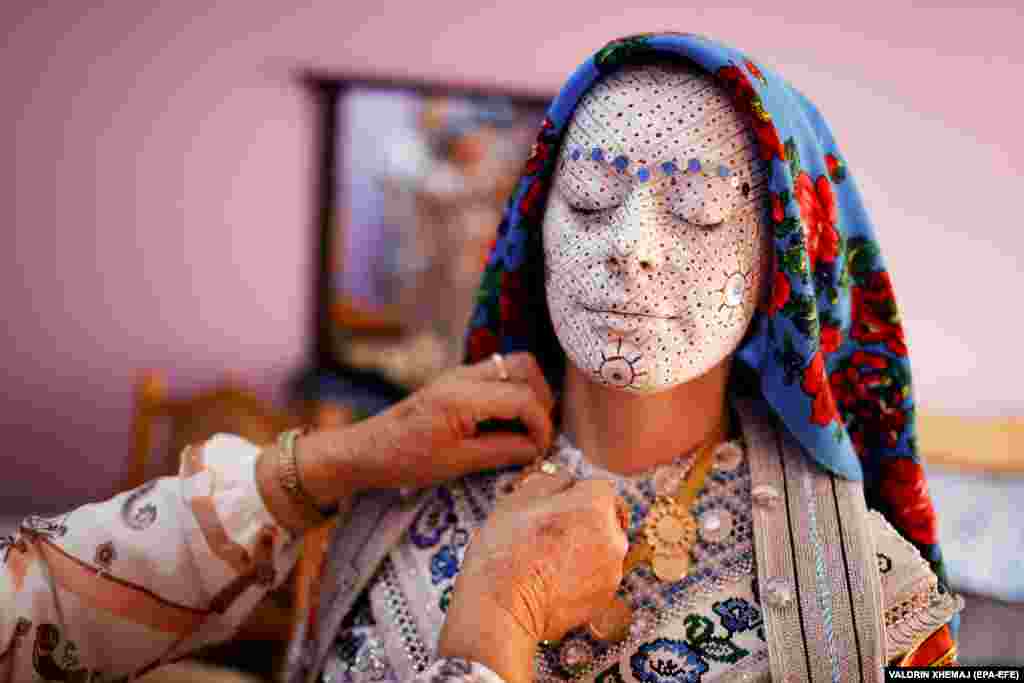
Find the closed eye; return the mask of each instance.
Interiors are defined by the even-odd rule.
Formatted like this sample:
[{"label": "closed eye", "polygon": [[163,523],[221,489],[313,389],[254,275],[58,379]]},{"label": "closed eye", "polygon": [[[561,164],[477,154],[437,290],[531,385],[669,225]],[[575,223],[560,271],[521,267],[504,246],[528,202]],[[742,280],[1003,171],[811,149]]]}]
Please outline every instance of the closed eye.
[{"label": "closed eye", "polygon": [[606,207],[576,206],[569,202],[569,208],[572,213],[583,216],[596,216],[609,213],[618,207],[615,206]]},{"label": "closed eye", "polygon": [[682,219],[687,223],[695,226],[699,228],[704,230],[709,231],[716,229],[722,226],[725,222],[725,220],[720,220],[714,223],[700,223],[690,220]]}]

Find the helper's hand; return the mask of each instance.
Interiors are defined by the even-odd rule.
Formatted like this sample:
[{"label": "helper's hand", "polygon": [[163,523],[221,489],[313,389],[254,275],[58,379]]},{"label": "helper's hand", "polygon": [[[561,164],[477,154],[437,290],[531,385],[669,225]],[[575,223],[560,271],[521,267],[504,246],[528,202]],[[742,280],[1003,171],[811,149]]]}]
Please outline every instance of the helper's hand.
[{"label": "helper's hand", "polygon": [[438,647],[438,655],[464,657],[486,664],[509,681],[532,681],[533,658],[538,641],[561,638],[568,630],[594,619],[611,604],[621,578],[628,540],[620,521],[614,484],[600,480],[572,483],[567,477],[536,472],[528,476],[513,493],[501,499],[484,527],[474,536],[459,574]]},{"label": "helper's hand", "polygon": [[[359,453],[350,453],[349,458],[354,478],[363,488],[386,487],[424,487],[469,473],[512,464],[525,464],[545,454],[553,439],[552,413],[555,399],[533,355],[524,353],[506,355],[499,361],[489,359],[473,365],[455,368],[379,416],[357,426],[370,436],[370,444]],[[481,432],[478,425],[494,419],[521,421],[529,433],[501,432]],[[348,435],[347,431],[337,435],[340,447]],[[507,382],[500,379],[503,366],[508,377]]]},{"label": "helper's hand", "polygon": [[[294,446],[301,483],[320,505],[349,501],[359,491],[376,488],[422,488],[469,473],[514,464],[525,464],[543,455],[551,445],[554,430],[551,415],[554,405],[554,397],[534,357],[524,352],[503,356],[500,362],[489,359],[476,364],[454,368],[383,413],[350,426],[316,432],[299,438]],[[295,509],[286,509],[289,501],[274,487],[272,461],[278,454],[268,448],[261,488],[272,513],[292,528],[302,528]],[[479,425],[490,420],[519,420],[526,428],[527,434],[511,432],[480,432]],[[502,367],[507,373],[507,382],[502,380]]]}]

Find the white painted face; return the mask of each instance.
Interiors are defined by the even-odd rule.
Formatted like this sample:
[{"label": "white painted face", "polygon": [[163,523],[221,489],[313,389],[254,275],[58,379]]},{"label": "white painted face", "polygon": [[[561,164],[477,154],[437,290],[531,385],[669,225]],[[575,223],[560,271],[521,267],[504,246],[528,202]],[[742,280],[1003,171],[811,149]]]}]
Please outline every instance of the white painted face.
[{"label": "white painted face", "polygon": [[735,351],[755,312],[769,260],[769,226],[765,202],[767,170],[759,159],[754,134],[712,78],[680,64],[632,66],[602,79],[585,95],[568,127],[543,222],[546,294],[555,332],[570,361],[600,383],[636,392],[659,392],[701,376]]}]

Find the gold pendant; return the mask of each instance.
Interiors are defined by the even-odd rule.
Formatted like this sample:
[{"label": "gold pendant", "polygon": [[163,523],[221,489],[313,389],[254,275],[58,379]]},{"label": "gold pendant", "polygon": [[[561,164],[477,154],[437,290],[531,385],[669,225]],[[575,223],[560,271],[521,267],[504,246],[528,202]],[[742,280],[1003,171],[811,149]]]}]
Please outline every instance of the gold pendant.
[{"label": "gold pendant", "polygon": [[672,499],[662,498],[657,500],[646,520],[644,534],[651,551],[651,566],[658,579],[668,582],[678,581],[685,577],[690,567],[689,551],[696,541],[697,535],[697,523],[687,508]]},{"label": "gold pendant", "polygon": [[687,554],[696,541],[697,535],[697,524],[689,510],[670,498],[658,498],[648,515],[644,528],[644,535],[647,542],[651,547],[655,556],[661,555],[676,556]]},{"label": "gold pendant", "polygon": [[686,576],[690,568],[690,561],[688,553],[684,554],[676,555],[655,554],[652,560],[652,567],[655,574],[659,580],[667,582],[673,582],[678,581]]}]

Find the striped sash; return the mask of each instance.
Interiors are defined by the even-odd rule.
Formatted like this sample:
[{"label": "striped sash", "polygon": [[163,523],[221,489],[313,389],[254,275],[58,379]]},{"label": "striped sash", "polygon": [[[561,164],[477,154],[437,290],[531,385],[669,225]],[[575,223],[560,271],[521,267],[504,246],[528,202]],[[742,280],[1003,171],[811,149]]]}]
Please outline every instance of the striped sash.
[{"label": "striped sash", "polygon": [[748,449],[754,502],[753,513],[758,584],[768,640],[772,681],[796,681],[873,683],[881,680],[885,649],[881,585],[861,482],[841,479],[823,470],[804,454],[795,439],[758,402],[736,400]]}]

